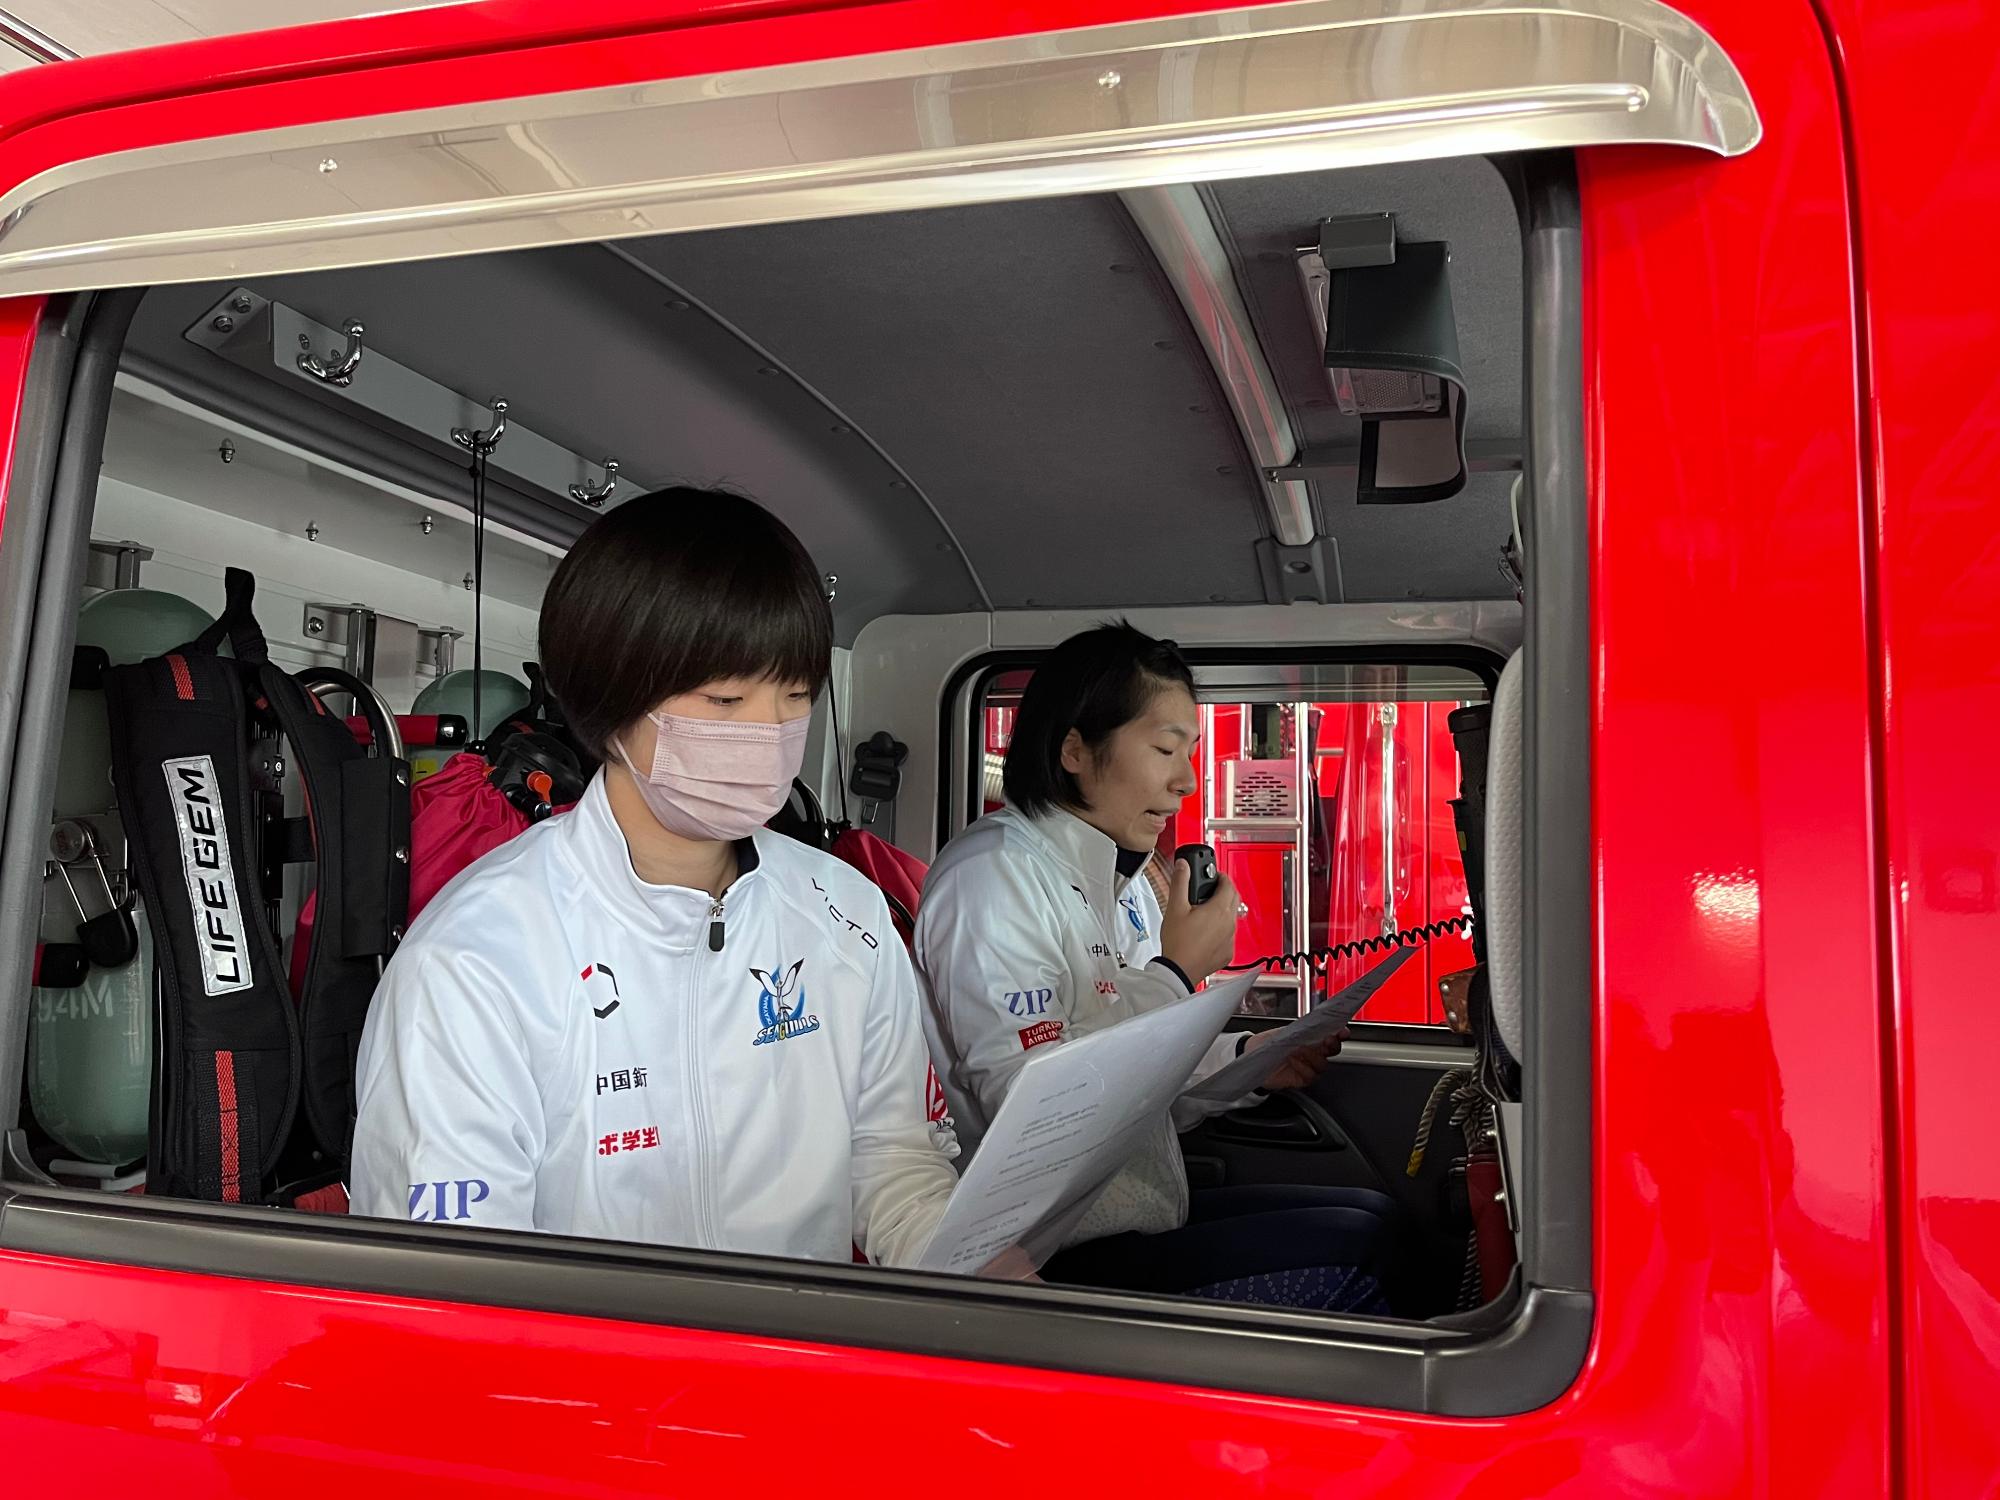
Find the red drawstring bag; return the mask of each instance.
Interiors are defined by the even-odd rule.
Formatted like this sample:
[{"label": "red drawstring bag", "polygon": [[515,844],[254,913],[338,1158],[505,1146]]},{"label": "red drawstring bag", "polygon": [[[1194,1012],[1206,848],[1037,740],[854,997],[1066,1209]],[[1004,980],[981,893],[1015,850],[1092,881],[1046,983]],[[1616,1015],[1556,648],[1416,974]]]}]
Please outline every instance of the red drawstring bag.
[{"label": "red drawstring bag", "polygon": [[529,818],[509,802],[504,794],[487,779],[491,766],[483,756],[467,753],[454,756],[438,773],[417,784],[412,793],[412,859],[409,915],[412,922],[444,885],[481,856],[507,842],[531,826]]},{"label": "red drawstring bag", "polygon": [[913,942],[915,917],[928,867],[923,861],[865,830],[851,827],[837,836],[830,849],[833,855],[860,871],[883,892],[898,930],[907,947]]}]

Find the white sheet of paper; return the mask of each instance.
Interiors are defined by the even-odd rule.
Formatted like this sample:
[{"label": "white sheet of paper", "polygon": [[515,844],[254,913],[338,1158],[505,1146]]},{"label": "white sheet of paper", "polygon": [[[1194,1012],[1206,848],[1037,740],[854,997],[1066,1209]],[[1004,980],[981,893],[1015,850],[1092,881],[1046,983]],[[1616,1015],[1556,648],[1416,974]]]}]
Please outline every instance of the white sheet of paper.
[{"label": "white sheet of paper", "polygon": [[1356,1013],[1417,950],[1412,946],[1397,949],[1350,986],[1316,1006],[1304,1016],[1271,1033],[1273,1039],[1254,1048],[1184,1091],[1183,1098],[1220,1103],[1236,1100],[1261,1086],[1292,1051],[1308,1043],[1326,1038],[1350,1022]]},{"label": "white sheet of paper", "polygon": [[1201,1057],[1245,997],[1255,977],[1246,974],[1086,1037],[1051,1046],[1025,1063],[952,1196],[918,1265],[924,1269],[973,1273],[1018,1245],[1036,1266],[1055,1250],[1075,1220],[1129,1158],[1141,1132],[1155,1127]]}]

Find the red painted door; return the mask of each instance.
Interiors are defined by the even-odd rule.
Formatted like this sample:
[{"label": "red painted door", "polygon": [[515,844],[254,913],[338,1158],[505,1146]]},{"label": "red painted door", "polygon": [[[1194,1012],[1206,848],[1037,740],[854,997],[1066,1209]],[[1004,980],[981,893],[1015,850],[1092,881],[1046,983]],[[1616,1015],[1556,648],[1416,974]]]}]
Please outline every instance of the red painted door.
[{"label": "red painted door", "polygon": [[[622,1494],[751,1486],[758,1492],[1000,1494],[1866,1496],[1890,1492],[1892,1264],[1885,1177],[1899,1136],[1884,1127],[1876,810],[1870,801],[1869,561],[1898,589],[1880,622],[1910,691],[1888,717],[1900,856],[1916,893],[1896,962],[1912,1026],[1898,1035],[1899,1101],[1921,1153],[1895,1256],[1912,1267],[1904,1370],[1932,1467],[1968,1494],[1994,1466],[1949,1393],[1991,1373],[1992,1176],[1950,1165],[1940,1130],[1964,1115],[1907,1101],[1934,1088],[1978,1098],[1977,1045],[1960,1045],[1945,1008],[1978,993],[1993,927],[1981,877],[1991,826],[1946,805],[1978,788],[1938,774],[1946,648],[1988,648],[1951,687],[1991,695],[1992,628],[1926,600],[1924,585],[1984,586],[1992,556],[1967,453],[1992,426],[1976,321],[1939,343],[1918,305],[1946,276],[1940,257],[1993,166],[1990,132],[1921,125],[1940,98],[1988,121],[1978,8],[1943,3],[1857,8],[1887,82],[1857,87],[1864,184],[1926,167],[1879,191],[1881,265],[1906,289],[1879,320],[1879,369],[1906,393],[1870,408],[1883,436],[1876,512],[1863,508],[1847,156],[1827,36],[1806,4],[1685,0],[1746,77],[1766,125],[1761,147],[1727,163],[1635,146],[1583,158],[1585,356],[1591,497],[1593,771],[1594,1337],[1585,1369],[1557,1402],[1514,1418],[1469,1421],[1014,1367],[533,1312],[398,1295],[102,1264],[87,1241],[0,1256],[0,1464],[19,1493]],[[1002,10],[944,0],[824,9],[720,6],[664,18],[665,7],[583,0],[565,8],[498,3],[17,75],[0,88],[0,182],[102,150],[325,117],[1108,22],[1163,6],[1119,0],[1027,0]],[[0,408],[15,426],[30,308],[0,309]],[[1951,286],[1990,313],[1990,291],[1970,272]]]}]

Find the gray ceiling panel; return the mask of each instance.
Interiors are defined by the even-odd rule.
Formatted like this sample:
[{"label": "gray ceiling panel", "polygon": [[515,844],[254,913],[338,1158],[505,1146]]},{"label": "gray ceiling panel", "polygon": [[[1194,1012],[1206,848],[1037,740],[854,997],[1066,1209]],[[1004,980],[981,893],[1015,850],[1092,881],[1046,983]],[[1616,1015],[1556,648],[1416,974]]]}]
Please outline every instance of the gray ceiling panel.
[{"label": "gray ceiling panel", "polygon": [[[1263,599],[1255,547],[1269,529],[1260,488],[1213,373],[1173,291],[1116,198],[1102,196],[853,218],[262,280],[254,288],[331,327],[362,318],[370,348],[470,397],[507,396],[513,420],[591,459],[614,454],[639,482],[728,485],[763,500],[791,523],[826,570],[839,573],[842,636],[878,614],[999,608],[1114,608]],[[1396,211],[1404,237],[1449,239],[1473,439],[1516,440],[1519,430],[1520,253],[1511,199],[1486,162],[1448,162],[1221,184],[1206,194],[1294,424],[1309,447],[1351,447],[1358,433],[1331,405],[1292,256],[1327,215]],[[227,287],[162,288],[149,296],[131,335],[134,366],[190,395],[421,492],[460,493],[464,459],[442,439],[366,418],[319,388],[242,367],[181,337]],[[1506,533],[1509,474],[1478,474],[1459,498],[1427,506],[1357,508],[1351,479],[1314,485],[1327,532],[1338,541],[1347,599],[1494,597],[1505,591],[1494,560]],[[554,541],[571,537],[589,515],[567,501],[509,491],[494,513]]]},{"label": "gray ceiling panel", "polygon": [[1094,197],[899,214],[635,242],[634,252],[743,329],[892,453],[949,521],[1001,607],[1262,600],[1253,547],[1266,528],[1260,491],[1197,340],[1116,200]]},{"label": "gray ceiling panel", "polygon": [[1452,499],[1428,504],[1359,506],[1347,495],[1330,528],[1338,537],[1346,600],[1350,602],[1378,602],[1417,598],[1458,600],[1511,597],[1511,586],[1500,572],[1501,549],[1512,529],[1508,499],[1513,473],[1470,474],[1465,490]]},{"label": "gray ceiling panel", "polygon": [[[619,457],[626,476],[644,483],[728,486],[761,499],[791,523],[823,569],[839,574],[843,635],[888,610],[939,612],[983,608],[983,596],[950,534],[884,455],[842,427],[813,395],[788,378],[761,375],[764,362],[729,331],[626,258],[598,246],[260,279],[253,289],[333,327],[360,318],[370,348],[465,396],[508,398],[511,420],[582,455]],[[256,384],[284,410],[355,413],[332,392],[247,374],[180,335],[226,288],[206,286],[155,291],[134,327],[130,348],[171,372],[218,384],[227,396]],[[358,415],[404,451],[420,485],[464,490],[463,459],[439,433],[420,434]],[[543,498],[548,525],[529,529],[571,537],[591,516],[569,502]]]}]

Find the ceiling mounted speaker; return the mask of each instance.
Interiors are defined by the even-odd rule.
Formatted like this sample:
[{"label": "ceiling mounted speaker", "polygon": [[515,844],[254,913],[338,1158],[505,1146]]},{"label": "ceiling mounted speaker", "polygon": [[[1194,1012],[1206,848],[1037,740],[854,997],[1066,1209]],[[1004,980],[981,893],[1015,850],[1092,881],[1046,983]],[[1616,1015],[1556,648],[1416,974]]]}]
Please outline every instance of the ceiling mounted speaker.
[{"label": "ceiling mounted speaker", "polygon": [[1323,222],[1319,252],[1326,274],[1326,335],[1323,360],[1340,410],[1362,421],[1357,499],[1361,504],[1414,503],[1447,499],[1464,488],[1467,471],[1464,442],[1467,403],[1449,280],[1450,247],[1443,241],[1397,243],[1392,215],[1371,215]]}]

